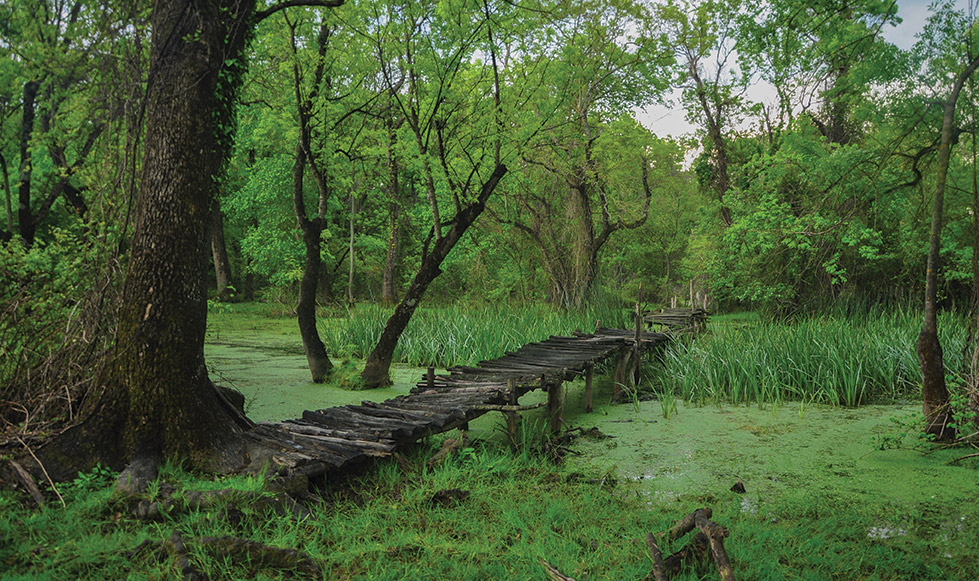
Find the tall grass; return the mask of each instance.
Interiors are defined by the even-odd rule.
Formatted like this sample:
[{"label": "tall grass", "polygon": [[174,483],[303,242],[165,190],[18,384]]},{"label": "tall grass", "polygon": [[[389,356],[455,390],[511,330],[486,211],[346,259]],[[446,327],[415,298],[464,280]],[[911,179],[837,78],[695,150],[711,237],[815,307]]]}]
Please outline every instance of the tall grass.
[{"label": "tall grass", "polygon": [[[471,365],[485,359],[496,358],[525,344],[545,339],[551,335],[567,335],[577,330],[593,331],[599,319],[604,327],[631,326],[629,311],[610,302],[603,302],[577,312],[562,311],[542,305],[499,305],[475,307],[457,306],[418,308],[401,338],[395,353],[395,360],[411,365],[444,367],[458,365]],[[370,305],[360,305],[348,311],[345,317],[323,320],[321,327],[322,336],[335,354],[345,356],[366,357],[374,347],[393,309]]]},{"label": "tall grass", "polygon": [[[667,349],[664,367],[653,370],[655,384],[686,400],[700,403],[722,401],[743,404],[777,404],[786,400],[798,400],[844,406],[854,406],[872,401],[894,401],[908,398],[919,391],[920,373],[914,344],[921,325],[920,315],[910,310],[895,309],[856,317],[825,316],[778,324],[760,322],[744,325],[725,325],[722,320],[712,324],[713,333],[687,342],[676,342]],[[949,369],[955,369],[965,340],[965,324],[958,315],[944,314],[939,323]]]}]

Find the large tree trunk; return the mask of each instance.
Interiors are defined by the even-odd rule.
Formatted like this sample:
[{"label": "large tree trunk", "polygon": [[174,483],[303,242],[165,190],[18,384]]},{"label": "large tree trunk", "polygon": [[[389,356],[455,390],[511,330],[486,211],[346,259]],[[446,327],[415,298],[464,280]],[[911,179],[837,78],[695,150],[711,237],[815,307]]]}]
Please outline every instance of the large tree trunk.
[{"label": "large tree trunk", "polygon": [[923,326],[918,338],[916,346],[923,377],[923,411],[926,421],[926,433],[935,435],[939,440],[951,440],[955,438],[955,429],[948,425],[953,421],[945,379],[943,353],[938,336],[937,319],[937,305],[938,267],[940,256],[940,241],[943,224],[943,201],[955,129],[954,120],[956,103],[963,86],[979,65],[979,57],[975,57],[959,75],[947,100],[943,104],[943,123],[938,156],[936,181],[927,262],[924,316]]},{"label": "large tree trunk", "polygon": [[231,284],[232,276],[229,257],[224,233],[223,218],[219,200],[215,199],[211,214],[210,231],[210,242],[216,281],[216,292],[218,300],[224,301],[231,299]]},{"label": "large tree trunk", "polygon": [[424,257],[419,270],[404,296],[387,322],[377,344],[368,357],[361,377],[366,387],[378,387],[391,384],[389,372],[395,348],[401,335],[431,282],[441,274],[440,266],[471,224],[475,221],[485,208],[486,202],[507,170],[504,165],[498,164],[489,178],[483,185],[477,200],[457,213],[448,232],[434,243],[431,253]]},{"label": "large tree trunk", "polygon": [[169,456],[187,460],[190,467],[223,471],[239,467],[247,461],[238,434],[250,424],[215,388],[208,378],[203,355],[206,312],[204,277],[207,225],[218,176],[232,140],[226,132],[238,85],[220,80],[238,77],[225,63],[240,65],[254,8],[253,0],[227,0],[204,3],[166,2],[155,2],[152,20],[153,37],[146,107],[146,141],[134,234],[113,353],[97,379],[101,389],[85,403],[82,422],[48,444],[40,454],[48,471],[61,478],[99,462],[117,468],[134,459],[154,464]]}]

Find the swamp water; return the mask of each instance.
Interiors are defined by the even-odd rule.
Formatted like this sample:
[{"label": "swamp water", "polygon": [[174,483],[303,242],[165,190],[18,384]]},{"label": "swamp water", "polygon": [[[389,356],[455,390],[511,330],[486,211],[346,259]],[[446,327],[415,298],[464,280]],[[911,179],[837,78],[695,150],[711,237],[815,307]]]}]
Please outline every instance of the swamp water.
[{"label": "swamp water", "polygon": [[[943,500],[979,500],[979,477],[973,465],[951,466],[947,462],[966,453],[961,450],[938,450],[928,454],[906,449],[878,450],[881,437],[893,436],[902,429],[896,422],[914,419],[920,412],[919,406],[866,406],[850,409],[790,402],[765,408],[725,405],[689,406],[679,403],[677,412],[664,419],[659,401],[611,404],[609,380],[595,378],[595,412],[585,413],[582,381],[565,383],[565,419],[570,427],[596,428],[607,437],[578,437],[569,464],[639,481],[653,499],[670,500],[690,495],[701,496],[727,491],[740,478],[747,489],[745,504],[763,503],[766,496],[803,489],[900,503],[928,502],[939,490]],[[289,352],[273,337],[246,345],[236,337],[230,342],[210,342],[205,352],[213,379],[239,389],[246,396],[246,412],[257,422],[300,417],[304,410],[383,400],[406,394],[424,375],[422,368],[400,367],[392,368],[393,387],[356,391],[310,382],[304,355]],[[502,416],[492,412],[471,424],[471,435],[482,439],[502,437]],[[544,425],[545,409],[524,413],[524,425]],[[543,392],[529,393],[520,400],[525,405],[546,401]]]},{"label": "swamp water", "polygon": [[[863,555],[886,549],[909,554],[925,550],[948,560],[937,578],[945,578],[949,571],[975,570],[974,547],[979,518],[979,477],[974,459],[955,466],[948,462],[968,452],[962,449],[921,451],[905,448],[880,449],[881,439],[894,438],[921,414],[917,405],[864,406],[848,409],[788,402],[776,407],[677,404],[676,412],[664,419],[660,401],[612,403],[609,378],[595,376],[595,412],[585,414],[583,381],[565,383],[564,418],[568,427],[586,430],[575,441],[567,461],[570,470],[603,475],[602,481],[628,482],[627,494],[637,493],[649,511],[680,516],[699,506],[714,506],[715,521],[751,535],[756,541],[771,533],[771,543],[788,546],[785,551],[810,551],[816,554],[850,551]],[[354,391],[310,382],[304,357],[291,338],[269,334],[246,340],[225,334],[219,339],[211,336],[205,353],[213,379],[243,391],[249,416],[258,422],[300,417],[303,410],[383,400],[405,394],[424,376],[422,368],[392,368],[393,387],[378,390]],[[470,434],[478,439],[504,439],[502,415],[491,412],[470,424]],[[546,409],[524,412],[522,422],[529,434],[539,433],[547,423]],[[520,399],[524,405],[546,401],[546,393],[533,392]],[[740,479],[747,492],[738,495],[729,489]],[[838,548],[824,543],[835,536]]]}]

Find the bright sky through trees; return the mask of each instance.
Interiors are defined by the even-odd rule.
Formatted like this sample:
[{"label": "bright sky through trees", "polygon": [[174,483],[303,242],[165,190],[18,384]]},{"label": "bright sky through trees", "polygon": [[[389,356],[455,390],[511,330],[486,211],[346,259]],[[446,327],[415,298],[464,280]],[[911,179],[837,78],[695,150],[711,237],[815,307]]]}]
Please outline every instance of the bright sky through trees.
[{"label": "bright sky through trees", "polygon": [[[930,10],[932,0],[896,0],[899,8],[898,14],[902,22],[896,26],[885,26],[881,32],[886,40],[904,50],[910,49],[923,28]],[[668,106],[653,104],[638,112],[637,116],[640,122],[659,136],[679,136],[691,133],[696,129],[689,121],[683,108],[678,105]],[[748,98],[755,101],[770,101],[775,97],[772,88],[757,84],[748,91]],[[955,5],[965,9],[969,0],[955,0]],[[669,98],[678,103],[680,91],[675,91]]]}]

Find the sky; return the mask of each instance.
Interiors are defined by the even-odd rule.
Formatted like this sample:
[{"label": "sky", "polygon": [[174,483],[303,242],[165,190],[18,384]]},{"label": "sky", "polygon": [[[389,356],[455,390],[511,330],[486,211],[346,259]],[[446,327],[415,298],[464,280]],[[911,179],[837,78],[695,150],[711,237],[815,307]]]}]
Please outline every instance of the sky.
[{"label": "sky", "polygon": [[[898,26],[886,26],[882,32],[885,39],[902,49],[908,49],[914,44],[916,35],[922,31],[928,16],[931,0],[897,0],[898,8],[898,16],[903,20]],[[685,111],[678,104],[680,95],[678,91],[670,97],[677,104],[673,106],[653,105],[637,111],[637,119],[657,135],[664,136],[670,135],[677,137],[692,133],[697,129],[687,121]],[[761,86],[749,88],[748,98],[756,101],[769,100],[774,96],[772,89]],[[955,3],[965,9],[969,0],[955,0]]]}]

